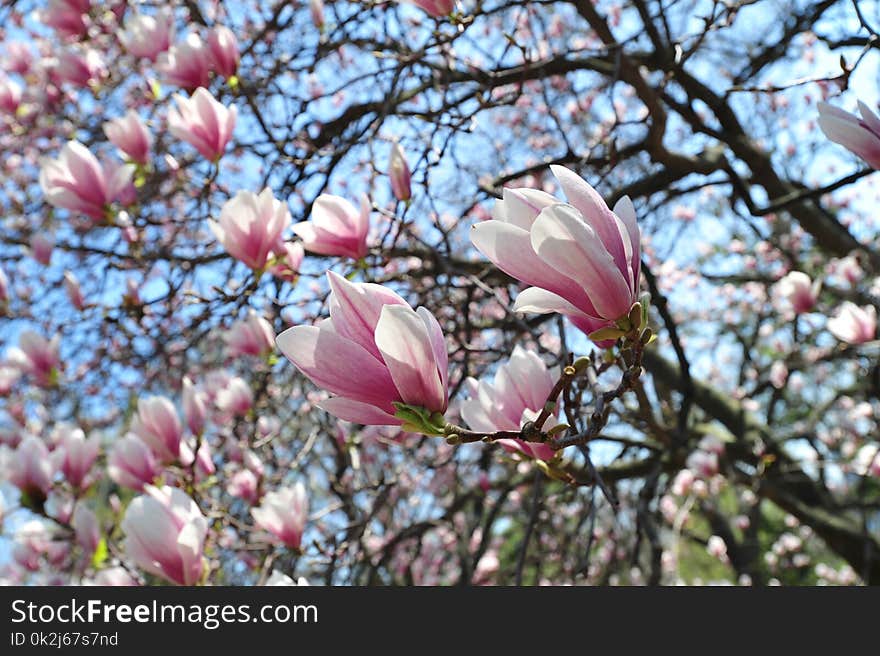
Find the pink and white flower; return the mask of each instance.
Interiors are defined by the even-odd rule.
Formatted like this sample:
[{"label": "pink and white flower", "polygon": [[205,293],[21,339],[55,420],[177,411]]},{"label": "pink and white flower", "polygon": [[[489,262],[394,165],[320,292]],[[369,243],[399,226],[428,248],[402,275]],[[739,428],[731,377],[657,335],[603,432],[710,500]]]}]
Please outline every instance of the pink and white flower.
[{"label": "pink and white flower", "polygon": [[282,544],[293,549],[299,549],[308,515],[309,507],[307,494],[302,482],[290,487],[282,487],[265,495],[259,507],[250,510],[258,527],[267,531]]},{"label": "pink and white flower", "polygon": [[366,196],[362,196],[360,210],[355,209],[353,205],[343,198],[329,194],[322,194],[314,202],[311,213],[311,220],[295,223],[292,230],[302,238],[304,248],[308,251],[318,254],[347,257],[359,259],[365,256],[368,251],[366,240],[369,229],[370,204]]},{"label": "pink and white flower", "polygon": [[276,342],[281,351],[316,385],[336,395],[319,403],[319,407],[341,419],[368,425],[403,425],[404,421],[395,416],[395,402],[422,408],[432,413],[445,413],[448,403],[447,378],[448,358],[442,331],[435,317],[424,307],[415,311],[395,292],[373,283],[353,283],[332,272],[327,273],[332,293],[329,299],[330,317],[313,326],[295,326],[278,335]]},{"label": "pink and white flower", "polygon": [[177,584],[190,586],[198,583],[204,570],[203,552],[207,529],[207,521],[194,501],[181,490],[170,486],[156,487],[148,484],[144,489],[144,494],[135,498],[127,508],[121,526],[126,536],[125,547],[127,555],[141,568],[150,573]]},{"label": "pink and white flower", "polygon": [[862,344],[874,340],[876,334],[877,318],[876,307],[868,305],[863,308],[845,300],[838,308],[834,316],[827,321],[827,329],[839,340],[854,345]]},{"label": "pink and white flower", "polygon": [[171,134],[195,147],[206,159],[215,162],[221,158],[232,136],[237,117],[237,109],[234,105],[227,107],[215,99],[207,89],[199,86],[190,99],[179,93],[174,96],[176,106],[169,111],[168,122]]},{"label": "pink and white flower", "polygon": [[135,110],[129,110],[124,117],[114,119],[105,123],[103,128],[106,136],[115,146],[134,162],[141,164],[147,164],[150,158],[150,151],[152,144],[152,138]]},{"label": "pink and white flower", "polygon": [[476,248],[509,275],[533,286],[518,294],[514,307],[516,311],[544,313],[556,312],[568,316],[574,325],[589,334],[626,316],[638,298],[640,266],[640,235],[633,206],[627,197],[622,198],[611,211],[596,191],[572,171],[560,166],[550,166],[570,202],[566,204],[545,192],[528,188],[504,189],[502,201],[496,203],[492,212],[493,219],[475,225],[470,236]]},{"label": "pink and white flower", "polygon": [[103,166],[87,148],[77,141],[70,141],[63,148],[58,159],[47,159],[43,161],[39,178],[40,185],[48,202],[53,206],[84,214],[98,222],[105,221],[109,204],[117,200],[124,201],[128,199],[133,188],[131,182],[134,168],[128,165],[114,166]]},{"label": "pink and white flower", "polygon": [[861,115],[861,119],[841,109],[821,101],[817,106],[819,113],[818,125],[824,133],[830,140],[843,146],[858,156],[875,169],[880,168],[880,118],[870,110],[866,104],[860,101],[858,105]]},{"label": "pink and white flower", "polygon": [[236,196],[225,203],[217,221],[210,224],[213,231],[228,253],[253,269],[260,270],[265,268],[272,252],[282,247],[282,234],[292,221],[286,205],[275,198],[271,190],[267,186],[259,195],[248,191],[239,191]]},{"label": "pink and white flower", "polygon": [[[516,345],[508,361],[498,367],[492,382],[468,378],[465,384],[470,397],[461,403],[461,416],[472,430],[489,433],[500,431],[519,431],[526,422],[535,420],[542,410],[559,375],[559,367],[549,369],[539,356]],[[522,453],[528,457],[543,460],[551,460],[556,452],[547,444],[504,439],[497,441],[508,451]],[[552,415],[548,420],[548,428],[557,420]]]}]

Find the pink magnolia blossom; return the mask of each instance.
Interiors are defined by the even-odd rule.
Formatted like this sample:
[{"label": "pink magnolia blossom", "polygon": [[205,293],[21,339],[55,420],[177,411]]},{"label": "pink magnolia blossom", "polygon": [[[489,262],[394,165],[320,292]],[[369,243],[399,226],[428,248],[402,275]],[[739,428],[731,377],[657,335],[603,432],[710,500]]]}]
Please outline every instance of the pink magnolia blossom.
[{"label": "pink magnolia blossom", "polygon": [[40,567],[40,558],[50,550],[53,538],[53,530],[45,523],[37,518],[22,523],[15,531],[15,539],[11,554],[16,563],[30,571],[38,571]]},{"label": "pink magnolia blossom", "polygon": [[184,377],[182,383],[182,402],[185,420],[191,432],[195,435],[200,435],[204,429],[207,411],[205,401],[205,394],[194,385],[189,377]]},{"label": "pink magnolia blossom", "polygon": [[307,251],[324,255],[342,256],[357,259],[364,257],[368,251],[366,240],[369,228],[370,205],[366,196],[362,196],[360,211],[342,197],[322,193],[314,202],[311,214],[311,220],[295,223],[292,230],[302,238],[304,247]]},{"label": "pink magnolia blossom", "polygon": [[433,413],[445,413],[448,403],[447,376],[448,358],[442,330],[433,315],[425,307],[415,311],[395,292],[373,283],[353,283],[332,272],[327,272],[332,294],[329,299],[330,317],[313,326],[295,326],[281,333],[276,340],[278,347],[314,384],[335,395],[317,405],[340,419],[368,425],[403,425],[403,421],[395,416],[395,402],[421,407]]},{"label": "pink magnolia blossom", "polygon": [[70,141],[64,146],[58,159],[54,160],[48,159],[43,161],[39,177],[40,185],[49,203],[53,206],[84,214],[99,222],[105,220],[109,204],[117,200],[124,200],[132,188],[131,180],[134,169],[129,165],[116,166],[112,165],[102,166],[97,159],[87,148],[77,141]]},{"label": "pink magnolia blossom", "polygon": [[241,469],[230,478],[226,490],[232,496],[243,499],[249,503],[255,503],[259,497],[259,479],[250,469]]},{"label": "pink magnolia blossom", "polygon": [[104,132],[108,139],[112,143],[129,158],[133,161],[140,164],[147,164],[150,158],[150,151],[152,144],[152,138],[135,110],[129,110],[124,117],[117,118],[106,122],[103,127]]},{"label": "pink magnolia blossom", "polygon": [[164,81],[190,92],[200,88],[208,87],[210,83],[210,75],[213,63],[210,49],[196,33],[189,33],[182,42],[177,43],[166,52],[159,54],[157,62],[157,68],[163,76]]},{"label": "pink magnolia blossom", "polygon": [[57,31],[60,35],[71,37],[80,36],[86,33],[88,27],[87,16],[91,6],[91,0],[49,0],[45,9],[39,12],[39,18],[43,23]]},{"label": "pink magnolia blossom", "polygon": [[719,468],[718,453],[701,450],[696,450],[689,455],[686,461],[687,467],[697,475],[703,478],[709,478],[715,475],[719,472]]},{"label": "pink magnolia blossom", "polygon": [[203,157],[211,161],[217,161],[221,158],[232,135],[237,120],[237,109],[234,105],[227,107],[216,100],[206,88],[198,87],[190,99],[178,93],[175,97],[176,106],[169,111],[168,121],[171,134],[195,147]]},{"label": "pink magnolia blossom", "polygon": [[393,193],[396,198],[401,201],[409,201],[412,195],[411,186],[411,172],[404,153],[399,143],[395,142],[392,147],[389,165],[389,174]]},{"label": "pink magnolia blossom", "polygon": [[269,265],[269,271],[272,275],[289,282],[295,282],[297,278],[299,270],[305,255],[303,246],[301,242],[285,242],[281,248],[274,251],[274,263]]},{"label": "pink magnolia blossom", "polygon": [[51,257],[55,244],[53,235],[42,232],[38,232],[31,237],[30,244],[30,251],[31,255],[36,261],[45,266],[49,266],[51,261]]},{"label": "pink magnolia blossom", "polygon": [[244,416],[249,412],[253,405],[254,400],[252,391],[249,385],[241,378],[236,376],[230,379],[225,387],[217,393],[216,402],[217,408],[222,412],[234,416]]},{"label": "pink magnolia blossom", "polygon": [[774,388],[779,389],[783,388],[788,378],[789,372],[785,363],[780,360],[776,360],[771,366],[768,378],[769,381]]},{"label": "pink magnolia blossom", "polygon": [[45,443],[34,435],[28,435],[19,444],[12,456],[7,468],[7,479],[23,493],[29,496],[31,500],[37,503],[45,500],[52,486],[52,479],[54,472],[49,452]]},{"label": "pink magnolia blossom", "polygon": [[100,526],[96,515],[88,506],[81,502],[77,504],[72,517],[72,525],[75,530],[77,543],[81,546],[84,552],[90,557],[94,554],[97,549],[101,539]]},{"label": "pink magnolia blossom", "polygon": [[198,450],[195,452],[196,440],[191,440],[190,443],[184,442],[181,448],[181,460],[185,467],[193,467],[193,459],[195,458],[195,466],[194,471],[196,475],[196,480],[201,481],[215,473],[216,469],[213,459],[210,445],[208,441],[203,439],[198,445]]},{"label": "pink magnolia blossom", "polygon": [[232,77],[236,74],[239,63],[239,47],[234,33],[226,26],[218,25],[210,32],[207,40],[213,63],[214,69],[222,76],[227,79]]},{"label": "pink magnolia blossom", "polygon": [[52,453],[52,457],[54,468],[62,473],[67,481],[75,488],[87,488],[91,483],[92,477],[90,473],[98,454],[100,441],[97,435],[87,438],[82,430],[78,428],[72,428],[66,430],[60,444]]},{"label": "pink magnolia blossom", "polygon": [[227,351],[230,357],[237,357],[245,355],[262,356],[274,350],[274,339],[275,335],[271,325],[266,319],[251,310],[246,318],[233,324],[223,337],[227,347]]},{"label": "pink magnolia blossom", "polygon": [[81,288],[77,279],[73,273],[69,271],[65,271],[63,278],[63,283],[69,299],[74,308],[81,312],[85,307],[85,300]]},{"label": "pink magnolia blossom", "polygon": [[611,211],[596,191],[572,171],[560,166],[550,166],[571,204],[564,204],[545,192],[528,188],[504,189],[502,201],[496,203],[492,211],[493,219],[474,226],[470,236],[476,248],[509,275],[533,286],[518,294],[514,307],[516,311],[545,313],[558,312],[569,317],[573,324],[588,334],[627,315],[638,296],[640,265],[640,235],[633,206],[627,197],[622,198]]},{"label": "pink magnolia blossom", "polygon": [[455,10],[455,0],[403,0],[420,8],[433,17],[439,18],[450,15]]},{"label": "pink magnolia blossom", "polygon": [[253,269],[260,270],[266,267],[270,254],[281,247],[282,241],[281,235],[291,222],[289,210],[285,204],[275,198],[271,190],[267,187],[258,195],[248,191],[239,191],[236,196],[225,203],[217,221],[210,224],[213,231],[228,253]]},{"label": "pink magnolia blossom", "polygon": [[774,290],[792,309],[797,314],[803,314],[811,311],[816,304],[821,284],[820,279],[813,283],[807,274],[797,271],[792,271],[779,280],[774,286]]},{"label": "pink magnolia blossom", "polygon": [[44,387],[52,385],[56,381],[60,364],[59,350],[60,336],[57,335],[50,340],[30,330],[24,330],[19,337],[19,346],[10,348],[7,355],[7,363],[16,367],[23,373],[31,376],[36,384]]},{"label": "pink magnolia blossom", "polygon": [[137,406],[137,413],[131,424],[131,431],[141,438],[159,459],[166,463],[176,461],[180,456],[183,431],[176,409],[169,399],[161,396],[153,396],[139,399]]},{"label": "pink magnolia blossom", "polygon": [[62,81],[81,87],[94,87],[100,84],[108,75],[109,71],[100,52],[93,49],[88,49],[83,51],[73,50],[61,55],[55,67],[55,72]]},{"label": "pink magnolia blossom", "polygon": [[121,486],[140,491],[144,488],[145,484],[151,484],[161,472],[161,467],[150,448],[136,435],[132,433],[128,433],[116,442],[110,451],[108,458],[108,474],[112,480]]},{"label": "pink magnolia blossom", "polygon": [[309,0],[309,5],[310,15],[314,26],[320,30],[322,29],[325,23],[324,10],[324,5],[323,0]]},{"label": "pink magnolia blossom", "polygon": [[[466,384],[470,397],[461,403],[461,415],[471,429],[482,432],[519,431],[526,422],[535,420],[544,406],[559,375],[558,366],[549,370],[538,355],[516,345],[508,361],[497,368],[493,382],[467,379]],[[498,440],[507,451],[517,451],[531,458],[550,461],[556,452],[546,443],[531,443],[520,440]],[[557,419],[551,416],[547,421],[552,425]]]},{"label": "pink magnolia blossom", "polygon": [[867,444],[862,446],[856,454],[854,460],[859,474],[865,476],[880,477],[880,446],[873,444]]},{"label": "pink magnolia blossom", "polygon": [[204,570],[203,552],[207,529],[207,521],[194,501],[181,490],[170,486],[156,487],[148,484],[144,489],[144,494],[135,498],[126,510],[121,527],[126,536],[125,547],[127,555],[143,570],[179,585],[196,585]]},{"label": "pink magnolia blossom", "polygon": [[838,308],[834,316],[827,321],[827,329],[838,339],[844,342],[855,345],[871,341],[875,338],[877,321],[876,308],[870,305],[862,308],[846,300]]},{"label": "pink magnolia blossom", "polygon": [[880,167],[880,119],[862,102],[858,102],[861,118],[821,101],[817,106],[819,111],[818,125],[829,139],[843,146],[858,156],[875,169]]},{"label": "pink magnolia blossom", "polygon": [[34,57],[28,45],[22,42],[13,41],[5,43],[5,53],[4,66],[5,70],[24,76],[30,72]]},{"label": "pink magnolia blossom", "polygon": [[21,87],[14,81],[5,76],[4,74],[0,73],[0,110],[11,114],[15,114],[21,102]]},{"label": "pink magnolia blossom", "polygon": [[727,547],[725,541],[719,536],[713,535],[709,537],[707,544],[707,552],[712,556],[719,559],[723,562],[727,562]]},{"label": "pink magnolia blossom", "polygon": [[134,56],[147,58],[151,61],[155,61],[159,55],[170,48],[174,37],[174,23],[173,16],[169,10],[165,10],[153,15],[135,13],[126,20],[125,31],[118,36],[124,48]]},{"label": "pink magnolia blossom", "polygon": [[250,510],[258,527],[271,533],[276,539],[289,548],[296,549],[300,548],[302,536],[308,517],[309,507],[307,494],[302,482],[290,487],[282,487],[265,495],[259,507]]},{"label": "pink magnolia blossom", "polygon": [[9,289],[9,282],[7,277],[4,271],[0,268],[0,307],[9,302],[10,298]]}]

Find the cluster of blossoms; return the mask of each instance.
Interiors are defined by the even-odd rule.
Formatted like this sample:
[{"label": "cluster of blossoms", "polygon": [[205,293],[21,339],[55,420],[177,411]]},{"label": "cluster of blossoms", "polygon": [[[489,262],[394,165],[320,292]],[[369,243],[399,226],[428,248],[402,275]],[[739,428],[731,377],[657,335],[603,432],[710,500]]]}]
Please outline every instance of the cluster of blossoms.
[{"label": "cluster of blossoms", "polygon": [[[21,331],[0,362],[0,397],[11,396],[21,380],[45,405],[32,413],[33,396],[8,403],[15,430],[0,432],[0,469],[34,517],[16,531],[11,558],[26,572],[39,572],[42,563],[92,576],[83,582],[130,585],[156,580],[183,585],[205,584],[235,550],[235,558],[273,585],[294,584],[280,569],[268,569],[277,556],[294,564],[322,531],[310,514],[310,491],[326,479],[299,468],[318,432],[328,432],[323,415],[310,426],[301,453],[265,464],[262,455],[287,449],[274,443],[282,421],[266,406],[282,396],[273,380],[276,348],[299,370],[291,412],[302,416],[316,406],[340,421],[332,444],[337,461],[352,466],[332,485],[355,498],[355,482],[386,480],[379,445],[432,442],[425,460],[453,461],[449,446],[481,439],[498,443],[522,474],[534,466],[557,475],[564,441],[555,440],[574,409],[562,386],[585,371],[517,344],[487,372],[461,378],[442,327],[449,317],[414,303],[403,285],[374,283],[399,265],[371,233],[374,200],[366,193],[343,196],[321,192],[309,203],[302,202],[307,184],[287,198],[277,196],[278,170],[259,171],[262,182],[239,180],[254,120],[249,108],[257,94],[246,77],[254,49],[243,48],[216,8],[178,37],[173,9],[75,0],[51,0],[38,16],[62,44],[54,56],[31,62],[32,54],[5,48],[0,84],[0,130],[36,125],[54,156],[39,158],[39,187],[50,210],[46,224],[59,218],[75,228],[62,238],[36,229],[20,244],[47,277],[53,259],[66,261],[55,281],[79,315],[103,312],[103,290],[90,289],[81,268],[70,272],[71,253],[105,253],[124,271],[122,248],[150,263],[142,283],[128,278],[120,312],[105,313],[127,339],[129,320],[151,334],[196,315],[174,309],[165,317],[150,316],[155,279],[166,262],[227,267],[226,289],[194,275],[178,288],[169,273],[168,295],[204,303],[213,319],[216,307],[234,308],[206,330],[218,364],[194,366],[192,344],[161,343],[173,374],[155,376],[131,394],[127,409],[94,421],[117,432],[48,421],[49,407],[67,382],[81,384],[87,374],[60,352],[77,349],[49,326]],[[562,316],[595,345],[592,374],[620,364],[626,384],[641,373],[641,349],[650,342],[647,300],[640,295],[643,254],[647,267],[654,255],[642,240],[634,204],[625,196],[612,206],[572,169],[551,165],[560,196],[535,183],[508,188],[470,232],[470,244],[514,283],[513,313]],[[862,273],[853,255],[827,275],[789,270],[771,286],[779,317],[793,324],[794,333],[813,320],[840,342],[856,347],[876,340],[876,309],[856,287]],[[720,439],[709,436],[694,446],[660,500],[659,511],[677,533],[692,528],[691,511],[725,492],[735,464]],[[368,535],[366,559],[426,584],[455,580],[448,557],[471,528],[456,513],[450,523],[396,549],[391,533]],[[144,76],[122,110],[88,130],[47,129],[36,120],[44,109],[57,114],[73,94],[100,96],[117,75],[112,60],[91,46],[97,34]],[[873,168],[880,167],[880,119],[860,102],[861,119],[821,102],[819,127]],[[376,210],[409,228],[406,212],[421,210],[413,185],[431,158],[409,161],[396,133],[389,144],[384,178],[391,203]],[[488,583],[502,568],[501,539],[474,532],[463,550],[475,556],[470,581]],[[809,532],[794,525],[772,545],[765,562],[773,571],[783,562],[803,571],[814,564],[803,548]],[[869,440],[840,438],[846,475],[880,477],[878,447]],[[452,0],[405,0],[423,12],[411,22],[442,30],[463,25]],[[418,506],[420,485],[441,498],[456,482],[440,467],[426,483],[402,472],[400,487],[386,492]],[[285,313],[312,303],[305,295],[283,298],[278,290],[304,279],[329,315],[290,325]],[[781,358],[759,375],[769,393],[782,400],[791,374]],[[627,560],[615,536],[596,530],[603,564]],[[492,497],[497,480],[484,471],[468,480],[469,496]],[[728,566],[734,549],[714,533],[700,547]],[[179,224],[142,209],[158,197],[157,188],[172,198],[159,211],[181,214]],[[0,317],[6,317],[16,292],[0,269]],[[456,351],[493,353],[496,338],[482,334]],[[308,10],[315,27],[327,37],[323,2],[310,0]],[[273,553],[264,563],[229,536],[238,529],[256,552]],[[310,282],[312,259],[331,258],[325,276]],[[184,222],[193,227],[192,252],[174,233]],[[609,411],[597,403],[589,428],[604,427]],[[220,530],[214,521],[228,504],[236,519]],[[187,187],[186,169],[205,176],[202,190]],[[816,570],[823,579],[849,581],[847,571]],[[510,494],[518,514],[529,515],[520,489]],[[751,521],[742,513],[733,518],[734,529],[745,531]],[[290,208],[306,205],[309,218],[295,221]],[[868,350],[836,346],[829,358]],[[735,500],[744,508],[757,503],[751,492]],[[115,353],[123,336],[113,336],[105,348]],[[691,222],[696,214],[681,207],[677,218]],[[835,295],[835,276],[852,288]],[[544,536],[542,546],[551,553],[559,544]],[[446,440],[411,440],[414,435],[443,436]],[[839,439],[816,429],[823,444]]]}]

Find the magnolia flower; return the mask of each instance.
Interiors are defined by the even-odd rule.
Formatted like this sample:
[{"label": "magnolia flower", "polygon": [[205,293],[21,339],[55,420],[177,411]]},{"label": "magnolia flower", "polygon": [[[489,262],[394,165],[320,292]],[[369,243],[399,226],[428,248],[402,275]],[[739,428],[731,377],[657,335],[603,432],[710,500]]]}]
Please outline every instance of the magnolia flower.
[{"label": "magnolia flower", "polygon": [[[467,378],[466,385],[470,397],[461,403],[461,416],[473,430],[488,433],[499,431],[519,431],[526,422],[535,420],[542,410],[559,375],[558,367],[549,369],[537,354],[528,351],[517,345],[508,361],[498,367],[492,382]],[[551,460],[556,452],[547,444],[504,439],[498,441],[505,449],[512,452],[517,451],[529,457],[544,460]],[[552,425],[557,418],[549,417],[548,424]]]},{"label": "magnolia flower", "polygon": [[875,307],[869,305],[861,308],[846,300],[838,308],[835,314],[827,323],[828,330],[838,339],[844,342],[855,345],[865,343],[873,340],[875,336],[877,319]]},{"label": "magnolia flower", "polygon": [[30,330],[25,330],[20,334],[18,347],[12,347],[7,354],[7,363],[19,369],[23,373],[31,376],[38,385],[45,387],[52,385],[56,380],[60,363],[59,349],[60,341],[60,336],[56,335],[51,341]]},{"label": "magnolia flower", "polygon": [[85,301],[78,280],[72,272],[66,271],[63,276],[63,283],[69,299],[74,308],[81,312],[85,307]]},{"label": "magnolia flower", "polygon": [[504,189],[502,201],[496,203],[492,211],[493,219],[474,226],[470,237],[476,248],[509,275],[533,286],[518,294],[514,307],[516,311],[545,313],[558,312],[569,317],[573,324],[588,334],[626,317],[638,297],[640,264],[640,237],[633,206],[627,197],[620,199],[612,212],[594,189],[572,171],[560,166],[550,166],[571,204],[564,204],[545,192],[526,188]]},{"label": "magnolia flower", "polygon": [[862,119],[824,102],[820,102],[817,106],[819,113],[818,125],[829,139],[843,146],[858,156],[875,169],[880,167],[880,119],[861,100],[858,104]]},{"label": "magnolia flower", "polygon": [[447,378],[448,358],[441,328],[432,314],[423,307],[415,311],[395,292],[373,283],[353,283],[332,272],[327,272],[332,294],[329,298],[330,317],[314,326],[295,326],[281,333],[276,340],[278,347],[314,384],[336,395],[317,405],[340,419],[368,425],[401,425],[407,422],[395,416],[395,403],[419,407],[431,413],[444,413],[448,403]]},{"label": "magnolia flower", "polygon": [[49,203],[53,206],[84,214],[99,222],[105,220],[108,205],[116,200],[125,201],[132,187],[131,180],[134,169],[130,166],[102,166],[97,159],[87,148],[77,141],[70,141],[64,146],[57,160],[47,159],[43,161],[39,178],[40,185]]},{"label": "magnolia flower", "polygon": [[271,252],[282,247],[281,235],[291,222],[291,217],[286,205],[275,198],[271,190],[267,187],[258,195],[248,191],[241,191],[223,205],[219,219],[210,225],[217,238],[231,255],[253,269],[261,270],[266,266]]},{"label": "magnolia flower", "polygon": [[323,28],[325,22],[324,13],[324,5],[323,0],[309,0],[309,5],[310,15],[314,26],[320,30]]},{"label": "magnolia flower", "polygon": [[192,145],[208,160],[216,161],[221,158],[232,135],[237,120],[237,108],[233,105],[228,108],[213,98],[209,91],[203,87],[198,87],[190,99],[179,93],[174,96],[176,104],[168,113],[169,132],[174,136]]},{"label": "magnolia flower", "polygon": [[239,50],[237,41],[232,31],[227,26],[217,25],[210,33],[208,37],[208,44],[215,70],[222,76],[227,79],[235,76],[239,63]]},{"label": "magnolia flower", "polygon": [[253,393],[246,381],[239,377],[233,377],[228,382],[226,386],[217,393],[215,402],[218,409],[227,414],[235,416],[245,416],[250,410],[254,403]]},{"label": "magnolia flower", "polygon": [[450,15],[455,10],[455,0],[403,0],[420,8],[433,17],[442,17]]},{"label": "magnolia flower", "polygon": [[54,237],[50,234],[42,232],[38,232],[33,234],[30,240],[30,255],[38,262],[48,267],[51,261],[51,257],[55,244]]},{"label": "magnolia flower", "polygon": [[157,62],[157,68],[162,74],[165,81],[191,92],[199,88],[208,87],[210,82],[210,74],[212,67],[212,58],[210,50],[198,35],[194,33],[188,33],[183,42],[177,43],[167,51],[159,55]]},{"label": "magnolia flower", "polygon": [[204,567],[202,556],[207,529],[207,521],[194,501],[181,490],[169,486],[157,487],[148,484],[144,489],[144,494],[135,498],[127,508],[121,526],[126,536],[125,547],[127,555],[142,569],[179,585],[194,585],[200,580]]},{"label": "magnolia flower", "polygon": [[158,395],[139,399],[137,406],[138,411],[131,424],[131,431],[141,438],[144,442],[162,462],[168,463],[176,460],[180,457],[181,449],[182,427],[174,405],[166,398]]},{"label": "magnolia flower", "polygon": [[232,496],[243,499],[249,503],[253,503],[257,501],[259,497],[259,479],[250,469],[241,469],[230,477],[226,490]]},{"label": "magnolia flower", "polygon": [[135,110],[129,110],[124,117],[119,118],[106,122],[102,128],[109,141],[133,161],[140,164],[145,164],[149,161],[152,138]]},{"label": "magnolia flower", "polygon": [[184,377],[182,383],[182,402],[185,420],[191,432],[195,435],[201,434],[204,428],[207,411],[203,392],[197,389],[189,377]]},{"label": "magnolia flower", "polygon": [[45,24],[54,29],[62,35],[71,37],[84,35],[87,30],[87,16],[91,6],[91,0],[49,0],[48,4],[45,9],[38,12],[38,18]]},{"label": "magnolia flower", "polygon": [[279,541],[286,546],[293,549],[299,549],[305,525],[308,518],[308,498],[305,488],[302,483],[298,483],[292,487],[283,487],[268,493],[264,496],[259,507],[250,510],[258,527],[269,532]]},{"label": "magnolia flower", "polygon": [[87,439],[83,431],[78,428],[69,428],[64,431],[61,443],[52,453],[53,468],[62,473],[67,481],[75,488],[87,488],[91,483],[93,478],[89,474],[98,454],[100,442],[99,436],[95,435]]},{"label": "magnolia flower", "polygon": [[285,242],[281,248],[274,251],[274,263],[269,265],[269,271],[272,275],[289,282],[295,282],[301,265],[305,255],[302,243],[298,242]]},{"label": "magnolia flower", "polygon": [[82,87],[93,87],[99,84],[110,73],[100,52],[93,49],[88,49],[82,51],[72,50],[64,54],[56,63],[55,72],[60,79],[71,84]]},{"label": "magnolia flower", "polygon": [[779,280],[774,286],[774,290],[778,296],[791,306],[792,310],[797,314],[809,313],[816,304],[821,284],[820,279],[813,283],[807,274],[797,271],[792,271]]},{"label": "magnolia flower", "polygon": [[264,318],[251,309],[246,318],[233,324],[231,328],[223,336],[227,346],[227,351],[230,357],[236,357],[244,355],[263,356],[270,352],[274,349],[274,332],[270,323]]},{"label": "magnolia flower", "polygon": [[164,8],[155,15],[149,15],[136,13],[128,18],[125,25],[125,30],[119,37],[122,44],[128,52],[137,57],[144,57],[154,62],[159,54],[169,50],[174,36],[174,25],[173,16],[168,8]]},{"label": "magnolia flower", "polygon": [[365,256],[368,251],[366,241],[369,225],[370,204],[366,196],[362,196],[360,211],[356,210],[353,205],[341,197],[323,193],[314,202],[311,214],[311,220],[294,224],[293,231],[302,238],[304,247],[308,251],[319,254],[341,256],[359,259]]},{"label": "magnolia flower", "polygon": [[84,552],[90,557],[94,554],[97,549],[101,538],[100,527],[96,514],[87,506],[80,501],[73,512],[72,525],[75,530],[77,543],[81,546]]},{"label": "magnolia flower", "polygon": [[865,476],[880,477],[880,446],[873,444],[867,444],[862,446],[856,454],[854,460],[859,474]]},{"label": "magnolia flower", "polygon": [[45,500],[52,486],[52,479],[54,472],[50,455],[45,443],[33,435],[28,435],[20,442],[7,466],[6,478],[24,494],[37,504]]},{"label": "magnolia flower", "polygon": [[401,201],[408,201],[411,197],[411,172],[404,153],[399,143],[395,142],[392,147],[389,165],[389,174],[391,181],[392,191],[395,197]]},{"label": "magnolia flower", "polygon": [[0,110],[11,114],[15,113],[20,105],[21,99],[21,87],[14,81],[5,76],[4,74],[0,73]]},{"label": "magnolia flower", "polygon": [[9,302],[10,298],[9,291],[9,284],[8,279],[4,271],[0,268],[0,306],[1,306]]},{"label": "magnolia flower", "polygon": [[121,486],[139,491],[143,490],[144,486],[152,483],[161,471],[161,467],[150,448],[136,435],[132,433],[128,433],[114,444],[108,456],[108,474],[112,480]]}]

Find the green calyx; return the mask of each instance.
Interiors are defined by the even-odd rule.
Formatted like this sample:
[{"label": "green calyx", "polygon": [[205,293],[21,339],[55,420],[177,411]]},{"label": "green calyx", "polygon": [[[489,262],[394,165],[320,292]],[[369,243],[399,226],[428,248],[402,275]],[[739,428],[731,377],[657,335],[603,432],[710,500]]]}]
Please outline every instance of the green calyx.
[{"label": "green calyx", "polygon": [[392,404],[396,410],[395,417],[403,421],[402,430],[428,435],[442,436],[445,434],[446,422],[442,414],[438,412],[432,412],[422,407],[410,405],[399,402],[393,402]]}]

